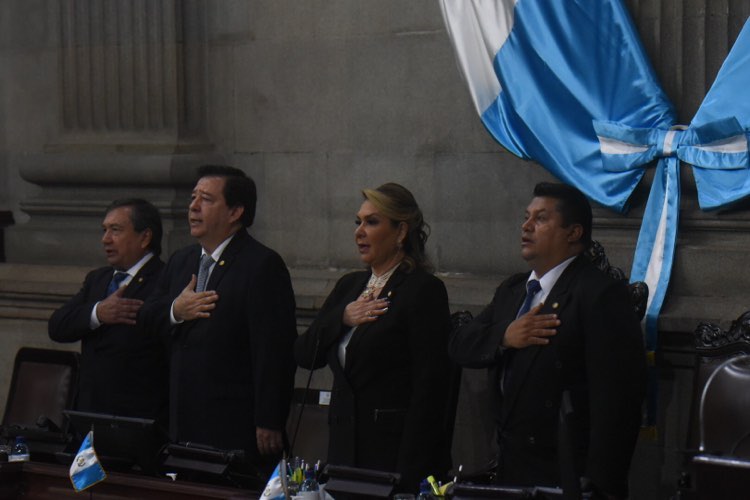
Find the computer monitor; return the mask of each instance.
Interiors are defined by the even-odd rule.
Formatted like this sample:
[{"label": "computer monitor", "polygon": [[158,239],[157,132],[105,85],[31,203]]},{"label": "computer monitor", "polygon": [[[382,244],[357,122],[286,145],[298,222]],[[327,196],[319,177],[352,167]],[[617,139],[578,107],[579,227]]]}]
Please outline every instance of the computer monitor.
[{"label": "computer monitor", "polygon": [[[82,439],[89,431],[93,429],[94,439],[93,446],[101,463],[106,469],[115,470],[127,470],[140,469],[143,473],[152,474],[157,472],[160,451],[168,439],[163,429],[158,426],[155,420],[85,412],[70,410],[65,410],[64,414],[68,417],[73,428],[81,439],[74,440],[79,446]],[[75,455],[76,449],[71,452]]]}]

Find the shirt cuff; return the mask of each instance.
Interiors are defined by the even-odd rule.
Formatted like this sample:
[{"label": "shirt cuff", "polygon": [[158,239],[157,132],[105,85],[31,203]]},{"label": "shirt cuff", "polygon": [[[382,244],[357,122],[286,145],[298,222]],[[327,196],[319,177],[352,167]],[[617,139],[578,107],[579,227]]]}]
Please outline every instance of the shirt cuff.
[{"label": "shirt cuff", "polygon": [[174,300],[170,308],[170,325],[174,326],[175,325],[180,324],[184,322],[184,320],[177,320],[174,315]]},{"label": "shirt cuff", "polygon": [[92,330],[97,328],[102,325],[98,318],[97,313],[97,309],[99,302],[97,302],[92,309],[92,311],[90,317],[90,327]]}]

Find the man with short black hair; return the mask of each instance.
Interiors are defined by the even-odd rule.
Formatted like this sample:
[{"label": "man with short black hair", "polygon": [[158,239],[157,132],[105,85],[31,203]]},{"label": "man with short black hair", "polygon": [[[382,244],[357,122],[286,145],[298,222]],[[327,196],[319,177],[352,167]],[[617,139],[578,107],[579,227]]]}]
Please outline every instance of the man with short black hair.
[{"label": "man with short black hair", "polygon": [[641,406],[645,391],[646,364],[641,330],[625,285],[601,272],[582,254],[591,244],[592,213],[588,201],[580,191],[562,184],[540,183],[535,189],[521,228],[521,254],[532,271],[512,276],[499,286],[491,303],[471,323],[460,329],[451,339],[450,356],[462,366],[489,369],[491,391],[495,396],[495,413],[499,448],[498,481],[506,485],[527,486],[555,486],[577,484],[580,477],[595,498],[626,498],[629,466],[640,426]]},{"label": "man with short black hair", "polygon": [[107,208],[103,224],[102,244],[109,265],[90,272],[86,277],[81,290],[63,306],[54,312],[48,323],[50,339],[60,342],[81,341],[81,366],[79,380],[77,410],[143,418],[166,418],[167,392],[167,357],[163,341],[156,335],[136,324],[136,314],[155,286],[160,272],[164,265],[159,256],[161,252],[162,225],[158,209],[143,199],[124,199],[115,201]]},{"label": "man with short black hair", "polygon": [[204,166],[197,171],[199,178],[193,190],[188,213],[190,233],[199,243],[177,251],[170,259],[158,287],[141,312],[146,324],[172,334],[170,381],[170,435],[176,442],[190,442],[227,450],[241,449],[262,470],[269,472],[283,450],[283,433],[290,404],[296,367],[292,354],[292,346],[296,336],[295,301],[287,268],[279,255],[250,236],[245,228],[253,224],[256,202],[255,183],[239,169],[223,166]]}]

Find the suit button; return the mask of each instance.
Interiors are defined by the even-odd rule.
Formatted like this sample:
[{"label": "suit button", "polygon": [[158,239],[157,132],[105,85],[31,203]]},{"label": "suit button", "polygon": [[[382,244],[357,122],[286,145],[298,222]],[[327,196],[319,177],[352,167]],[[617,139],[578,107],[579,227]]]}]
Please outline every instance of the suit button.
[{"label": "suit button", "polygon": [[535,445],[535,438],[534,436],[530,436],[529,435],[528,440],[529,445]]},{"label": "suit button", "polygon": [[554,365],[556,369],[561,369],[562,367],[562,362],[558,360],[559,361],[556,361]]},{"label": "suit button", "polygon": [[545,400],[545,404],[544,402],[546,408],[552,408],[553,404],[551,400]]}]

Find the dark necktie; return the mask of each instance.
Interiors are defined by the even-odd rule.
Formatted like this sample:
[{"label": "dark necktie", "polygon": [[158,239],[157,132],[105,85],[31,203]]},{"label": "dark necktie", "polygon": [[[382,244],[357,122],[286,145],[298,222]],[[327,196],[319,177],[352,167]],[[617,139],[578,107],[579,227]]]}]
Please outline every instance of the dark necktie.
[{"label": "dark necktie", "polygon": [[207,284],[209,273],[210,268],[214,261],[211,256],[207,254],[203,254],[201,257],[200,262],[198,277],[197,276],[196,292],[201,292],[205,290]]},{"label": "dark necktie", "polygon": [[[504,393],[506,387],[512,386],[514,379],[514,374],[512,368],[511,368],[514,356],[516,354],[516,350],[508,350],[503,356],[503,366],[501,373],[500,387],[502,392]],[[524,301],[516,316],[518,318],[527,313],[531,309],[531,305],[535,296],[541,291],[541,286],[538,280],[533,279],[527,282],[526,287],[527,293]]]},{"label": "dark necktie", "polygon": [[517,318],[527,313],[531,309],[531,305],[535,296],[541,291],[541,286],[538,280],[533,279],[528,281],[526,286],[527,292],[526,297],[522,305],[517,314]]},{"label": "dark necktie", "polygon": [[115,271],[115,272],[109,284],[107,291],[107,297],[113,293],[118,290],[122,282],[128,277],[128,273],[120,271]]}]

